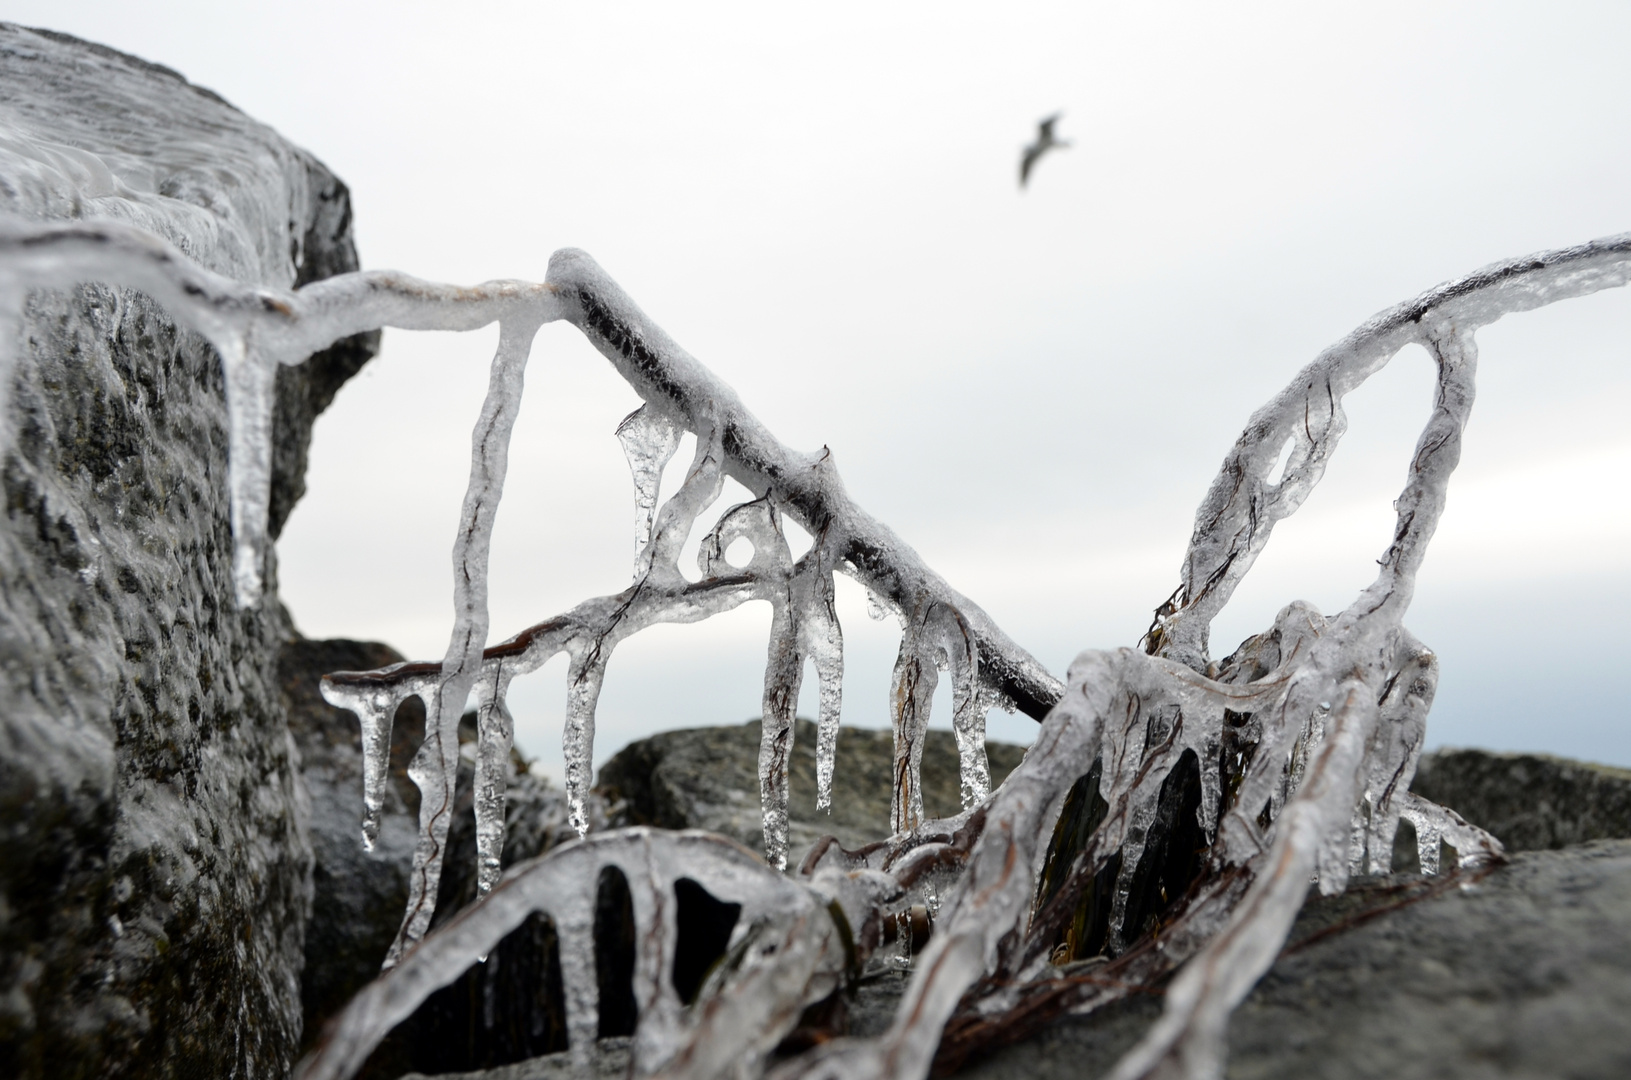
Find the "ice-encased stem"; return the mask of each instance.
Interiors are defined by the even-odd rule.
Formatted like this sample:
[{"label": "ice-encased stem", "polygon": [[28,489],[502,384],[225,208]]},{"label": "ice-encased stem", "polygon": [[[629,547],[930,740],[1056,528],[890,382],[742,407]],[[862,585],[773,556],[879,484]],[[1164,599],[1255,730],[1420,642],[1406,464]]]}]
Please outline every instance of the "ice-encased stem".
[{"label": "ice-encased stem", "polygon": [[409,895],[403,921],[382,965],[389,970],[424,936],[434,913],[441,872],[454,805],[458,759],[458,708],[445,709],[440,699],[441,689],[438,685],[424,694],[427,717],[425,738],[408,767],[408,777],[420,790],[419,838],[415,848],[409,879]]},{"label": "ice-encased stem", "polygon": [[[671,1066],[683,1078],[715,1075],[688,1069],[688,1062],[709,1057],[756,1060],[792,1028],[804,1006],[831,993],[843,972],[845,953],[826,918],[827,900],[764,866],[756,857],[729,840],[701,833],[627,829],[564,845],[515,868],[489,895],[453,917],[389,971],[363,989],[334,1020],[295,1073],[302,1080],[342,1080],[356,1074],[383,1038],[436,990],[452,982],[536,911],[545,914],[557,928],[571,1052],[576,1075],[589,1075],[595,1060],[598,1004],[592,915],[601,872],[610,868],[622,874],[629,885],[636,926],[635,996],[640,1013],[633,1064],[634,1076],[649,1076]],[[721,994],[716,982],[710,1004],[695,1010],[682,1009],[668,974],[677,941],[672,890],[680,878],[689,878],[722,902],[741,905],[741,925],[780,931],[805,977],[792,981],[756,978],[751,966],[736,994]],[[717,1003],[733,999],[758,1010],[756,1024],[731,1023],[729,1014],[717,1016]]]},{"label": "ice-encased stem", "polygon": [[924,806],[921,779],[921,763],[930,711],[938,679],[938,671],[933,659],[927,655],[917,626],[909,624],[904,630],[891,682],[891,712],[893,732],[893,785],[891,829],[894,833],[911,833],[924,821]]},{"label": "ice-encased stem", "polygon": [[[537,318],[521,317],[501,320],[499,344],[491,367],[489,389],[473,433],[470,477],[452,553],[454,576],[454,625],[437,689],[427,703],[427,737],[409,772],[422,793],[420,841],[416,847],[408,913],[386,960],[388,967],[423,937],[433,915],[454,799],[459,758],[458,729],[460,715],[479,675],[489,624],[487,575],[492,532],[505,480],[510,437],[520,405],[525,367],[533,338],[541,324]],[[498,846],[502,848],[503,787],[488,796],[497,803]],[[489,805],[485,814],[491,826],[495,809]],[[488,725],[489,734],[501,730],[504,725]]]}]

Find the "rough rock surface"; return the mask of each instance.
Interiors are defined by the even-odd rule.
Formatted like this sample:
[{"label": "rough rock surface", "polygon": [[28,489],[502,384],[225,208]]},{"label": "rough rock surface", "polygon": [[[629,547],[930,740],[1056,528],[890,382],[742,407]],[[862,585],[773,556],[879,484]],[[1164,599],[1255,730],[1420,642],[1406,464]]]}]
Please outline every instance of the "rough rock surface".
[{"label": "rough rock surface", "polygon": [[1471,749],[1443,749],[1423,755],[1411,790],[1451,808],[1495,834],[1510,852],[1553,849],[1598,839],[1631,837],[1631,771],[1544,755],[1495,753]]},{"label": "rough rock surface", "polygon": [[[1362,879],[1344,896],[1311,902],[1301,914],[1288,948],[1231,1019],[1228,1076],[1234,1080],[1361,1080],[1472,1080],[1485,1077],[1614,1080],[1631,1075],[1631,841],[1615,839],[1556,851],[1523,853],[1467,890],[1451,888],[1353,925],[1348,920],[1416,896],[1405,878]],[[1031,1039],[969,1064],[959,1075],[986,1080],[1032,1080],[1103,1075],[1160,1014],[1161,998],[1147,995],[1092,1017],[1064,1019]]]},{"label": "rough rock surface", "polygon": [[[301,1035],[299,984],[311,887],[311,847],[273,663],[288,626],[273,592],[258,610],[234,607],[226,484],[227,428],[220,363],[210,348],[140,293],[90,286],[29,297],[23,349],[3,424],[12,434],[0,468],[6,510],[0,528],[0,1076],[267,1077],[287,1070]],[[159,66],[57,34],[0,24],[0,211],[37,220],[92,218],[126,221],[162,235],[208,269],[280,288],[356,267],[347,190],[320,163],[213,95]],[[298,495],[312,416],[374,349],[368,338],[349,341],[286,374],[279,387],[276,523]]]},{"label": "rough rock surface", "polygon": [[[666,732],[632,744],[602,765],[597,778],[599,788],[612,807],[613,824],[645,824],[668,828],[700,828],[719,833],[763,853],[763,831],[757,772],[761,724],[757,719],[738,726]],[[889,836],[892,783],[892,734],[888,731],[841,727],[837,744],[831,814],[816,810],[815,723],[798,719],[789,771],[790,854],[795,858],[820,836],[833,835],[850,848]],[[949,731],[929,731],[921,761],[925,808],[931,816],[951,816],[960,810],[959,766],[954,736]],[[1000,783],[1024,756],[1024,747],[990,742],[987,750],[993,786]]]}]

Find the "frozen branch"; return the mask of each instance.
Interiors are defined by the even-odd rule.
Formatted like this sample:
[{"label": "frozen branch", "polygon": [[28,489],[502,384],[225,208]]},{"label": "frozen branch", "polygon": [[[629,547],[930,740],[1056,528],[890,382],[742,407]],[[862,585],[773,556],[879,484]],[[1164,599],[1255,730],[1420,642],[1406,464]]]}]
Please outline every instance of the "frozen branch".
[{"label": "frozen branch", "polygon": [[[776,1077],[915,1078],[1066,1012],[1085,1012],[1174,974],[1162,1018],[1115,1070],[1115,1079],[1221,1076],[1228,1016],[1276,956],[1311,880],[1326,894],[1343,890],[1351,873],[1387,871],[1400,817],[1414,823],[1422,871],[1434,874],[1446,843],[1464,868],[1503,857],[1490,835],[1409,792],[1437,682],[1437,659],[1402,624],[1444,503],[1475,394],[1476,329],[1508,314],[1624,284],[1631,275],[1631,234],[1497,264],[1378,315],[1318,358],[1249,421],[1199,508],[1178,591],[1159,611],[1141,650],[1082,653],[1062,685],[846,495],[827,451],[800,455],[777,443],[729,389],[652,324],[586,254],[558,251],[542,286],[506,281],[460,290],[389,273],[346,274],[288,292],[243,286],[198,269],[161,242],[120,225],[0,225],[0,386],[9,386],[26,290],[96,280],[146,290],[217,347],[225,370],[232,435],[231,489],[239,602],[254,603],[264,556],[272,374],[340,338],[382,326],[451,330],[501,323],[489,392],[473,435],[471,476],[454,550],[456,618],[444,660],[326,677],[325,698],[358,714],[364,735],[365,843],[378,834],[392,717],[408,696],[427,701],[428,733],[409,772],[424,794],[409,908],[383,976],[349,1007],[302,1074],[312,1080],[351,1076],[383,1033],[536,910],[549,913],[561,936],[572,1052],[581,1068],[594,1053],[593,892],[601,868],[615,866],[631,880],[638,931],[636,1074],[675,1076],[758,1075],[806,1006],[839,989],[906,919],[933,927],[891,1028],[874,1040],[833,1039],[779,1065]],[[658,622],[697,622],[753,599],[772,604],[759,773],[769,868],[720,839],[636,830],[593,836],[498,878],[512,722],[504,701],[510,680],[564,651],[569,657],[565,740],[574,824],[585,830],[596,704],[610,654],[624,638]],[[487,648],[487,554],[531,340],[545,321],[574,323],[646,401],[618,427],[636,489],[634,582]],[[1422,344],[1436,363],[1435,401],[1396,503],[1397,525],[1373,583],[1331,617],[1297,601],[1221,662],[1210,658],[1209,628],[1282,519],[1297,510],[1319,479],[1346,426],[1342,399],[1408,344]],[[891,838],[854,853],[824,841],[787,877],[787,766],[803,667],[813,661],[822,686],[817,770],[822,803],[829,800],[842,677],[842,634],[833,605],[835,572],[851,574],[899,615],[904,630],[890,695],[896,742]],[[478,703],[476,806],[482,900],[427,938],[456,776],[458,714],[469,695]],[[681,1007],[671,988],[674,883],[682,872],[745,910],[729,954],[695,1006]],[[965,810],[951,821],[925,821],[918,767],[929,706],[941,671],[951,679]],[[998,703],[1044,719],[1036,744],[1002,786],[990,793],[983,746],[985,710]],[[729,475],[753,492],[703,536],[696,583],[681,574],[677,557]],[[684,430],[696,434],[696,454],[679,490],[659,506],[658,481]],[[812,549],[794,561],[782,530],[784,514],[812,534]],[[1199,855],[1169,881],[1166,856],[1182,835]],[[745,568],[725,565],[723,551],[744,536],[754,549]]]}]

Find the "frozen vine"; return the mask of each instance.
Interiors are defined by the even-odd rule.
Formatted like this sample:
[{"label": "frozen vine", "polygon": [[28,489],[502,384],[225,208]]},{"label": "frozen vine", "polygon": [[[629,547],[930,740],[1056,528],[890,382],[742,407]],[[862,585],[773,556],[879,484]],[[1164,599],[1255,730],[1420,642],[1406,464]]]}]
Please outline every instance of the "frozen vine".
[{"label": "frozen vine", "polygon": [[[360,716],[365,742],[365,841],[377,833],[391,718],[407,696],[424,697],[432,719],[411,773],[425,795],[412,901],[385,975],[350,1005],[302,1073],[310,1079],[351,1076],[383,1033],[535,911],[549,913],[561,935],[572,1053],[581,1066],[594,1054],[591,916],[599,870],[615,865],[635,887],[640,1014],[633,1069],[640,1076],[760,1075],[805,1007],[839,990],[906,919],[935,924],[890,1029],[874,1040],[831,1039],[774,1067],[776,1077],[919,1077],[1066,1012],[1086,1012],[1174,973],[1162,1018],[1114,1070],[1115,1079],[1221,1076],[1227,1017],[1277,955],[1312,878],[1326,894],[1342,891],[1351,873],[1386,871],[1401,817],[1414,825],[1422,871],[1435,874],[1442,844],[1464,869],[1500,859],[1499,843],[1446,810],[1408,794],[1437,680],[1437,660],[1403,625],[1418,569],[1440,516],[1474,395],[1477,329],[1504,315],[1627,283],[1631,234],[1495,265],[1378,315],[1314,361],[1250,420],[1199,509],[1178,592],[1160,609],[1142,648],[1081,654],[1062,687],[887,530],[848,502],[827,453],[797,455],[778,444],[726,388],[647,320],[585,254],[557,252],[545,285],[501,282],[461,291],[389,273],[346,274],[290,293],[242,286],[193,267],[163,243],[119,225],[0,225],[0,386],[8,386],[25,290],[95,280],[144,289],[216,345],[225,367],[232,426],[232,500],[239,602],[254,603],[264,554],[271,374],[343,336],[384,325],[452,329],[502,323],[490,392],[473,439],[472,476],[455,553],[456,626],[444,661],[329,676],[324,694]],[[566,738],[575,821],[582,831],[596,701],[611,649],[655,621],[693,622],[755,598],[775,610],[766,674],[761,785],[770,868],[718,838],[631,830],[589,837],[500,877],[508,680],[564,650],[570,658]],[[528,348],[537,327],[556,318],[574,322],[647,402],[619,428],[636,489],[635,581],[486,650],[486,553]],[[1226,659],[1211,660],[1208,629],[1281,520],[1302,505],[1345,430],[1342,398],[1411,343],[1426,347],[1438,370],[1434,409],[1420,437],[1376,580],[1334,617],[1295,602]],[[894,837],[854,853],[824,840],[786,877],[786,763],[803,661],[813,660],[821,683],[820,784],[829,793],[843,643],[831,602],[834,571],[852,574],[901,619],[904,636],[891,692],[895,728]],[[478,701],[477,810],[484,898],[425,940],[451,805],[458,710],[470,692]],[[744,909],[725,962],[690,1007],[676,1001],[664,974],[673,957],[673,891],[682,875]],[[941,671],[951,677],[966,809],[950,822],[925,822],[917,772],[928,705]],[[1045,718],[1035,746],[999,789],[988,794],[983,751],[984,710],[996,702]],[[701,545],[699,582],[679,574],[677,553],[730,474],[756,497],[727,511]],[[1173,828],[1193,828],[1204,841],[1198,863],[1153,899],[1148,866]],[[685,429],[696,434],[696,455],[680,491],[658,507],[656,481]],[[807,528],[815,544],[795,562],[781,532],[785,515]],[[722,555],[739,536],[753,542],[753,559],[738,571]],[[1195,801],[1173,816],[1175,794]]]}]

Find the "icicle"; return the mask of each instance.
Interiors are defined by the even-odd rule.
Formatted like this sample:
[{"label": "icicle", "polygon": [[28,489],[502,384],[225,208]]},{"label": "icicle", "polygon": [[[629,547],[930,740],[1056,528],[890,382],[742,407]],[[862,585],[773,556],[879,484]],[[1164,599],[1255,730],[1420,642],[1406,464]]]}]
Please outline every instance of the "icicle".
[{"label": "icicle", "polygon": [[478,896],[485,896],[501,877],[506,824],[505,811],[507,789],[512,768],[513,720],[505,700],[509,680],[503,662],[494,664],[478,709],[478,741],[474,786],[474,806],[478,854]]},{"label": "icicle", "polygon": [[320,695],[332,706],[350,711],[358,717],[361,733],[364,814],[362,824],[362,841],[365,850],[372,850],[377,841],[389,775],[392,730],[395,714],[403,701],[430,688],[433,684],[419,677],[385,685],[378,680],[378,676],[391,674],[403,665],[396,665],[380,672],[358,673],[338,672],[324,677],[320,684]]},{"label": "icicle", "polygon": [[574,655],[568,673],[568,701],[563,743],[570,822],[580,837],[586,835],[589,827],[588,794],[592,784],[592,761],[595,733],[595,711],[605,672],[605,660],[598,647],[583,655]]},{"label": "icicle", "polygon": [[711,418],[697,438],[693,461],[680,488],[658,509],[650,543],[642,550],[640,580],[664,587],[683,588],[685,580],[678,567],[678,557],[700,514],[718,499],[724,480],[723,426],[716,420]]},{"label": "icicle", "polygon": [[635,489],[634,562],[636,580],[640,577],[642,570],[641,555],[651,538],[662,473],[680,443],[681,427],[671,419],[647,405],[643,405],[623,419],[616,431],[630,468]]},{"label": "icicle", "polygon": [[817,750],[817,809],[830,812],[837,739],[840,727],[844,657],[842,631],[830,602],[833,582],[830,575],[825,575],[822,583],[829,602],[813,604],[805,616],[806,646],[815,666],[819,690],[819,716]]},{"label": "icicle", "polygon": [[788,767],[794,744],[795,730],[794,717],[803,671],[803,657],[798,646],[800,637],[796,614],[784,595],[774,605],[765,676],[758,766],[766,862],[778,870],[786,870],[789,839],[788,796]]},{"label": "icicle", "polygon": [[259,604],[266,547],[272,464],[272,430],[277,362],[254,348],[245,333],[215,335],[212,339],[222,361],[229,420],[229,457],[228,468],[234,561],[233,574],[237,605],[245,611]]},{"label": "icicle", "polygon": [[324,692],[331,704],[352,709],[358,716],[361,724],[364,785],[364,816],[362,824],[363,848],[372,851],[377,841],[382,817],[384,794],[388,781],[392,726],[398,702],[384,692],[377,692],[364,696],[352,703],[336,701]]},{"label": "icicle", "polygon": [[1348,839],[1346,874],[1350,876],[1365,873],[1365,860],[1372,809],[1369,799],[1365,799],[1355,806]]},{"label": "icicle", "polygon": [[[1164,779],[1165,770],[1140,776],[1136,769],[1124,766],[1113,773],[1107,768],[1105,773],[1118,786],[1127,784],[1124,792],[1111,788],[1110,798],[1125,798],[1128,804],[1127,819],[1120,846],[1121,862],[1114,887],[1109,925],[1110,940],[1119,947],[1125,945],[1140,932],[1141,927],[1127,927],[1125,923],[1132,883],[1145,849],[1149,831],[1159,809],[1160,779]],[[1136,761],[1143,757],[1140,752],[1130,750],[1133,744],[1141,745],[1145,737],[1146,724],[1124,726],[1109,724],[1106,733],[1113,745],[1126,739],[1126,745],[1116,745],[1116,751],[1105,760]]]},{"label": "icicle", "polygon": [[1366,788],[1370,809],[1365,840],[1370,874],[1390,873],[1402,801],[1414,778],[1425,737],[1426,717],[1437,688],[1438,666],[1436,656],[1407,633],[1403,632],[1400,653],[1406,656],[1397,674],[1390,680],[1381,702],[1381,715]]},{"label": "icicle", "polygon": [[953,689],[953,725],[959,756],[961,807],[966,810],[984,800],[990,791],[990,776],[986,745],[986,715],[979,687],[979,664],[978,649],[966,621],[957,610],[943,606],[939,611],[939,634]]},{"label": "icicle", "polygon": [[1215,836],[1223,794],[1222,781],[1222,742],[1221,733],[1224,723],[1222,707],[1196,699],[1184,705],[1184,722],[1188,745],[1196,751],[1200,763],[1201,801],[1197,814],[1203,831],[1208,838]]},{"label": "icicle", "polygon": [[887,617],[888,611],[881,600],[871,589],[866,589],[866,608],[869,618],[875,621],[882,621]]}]

